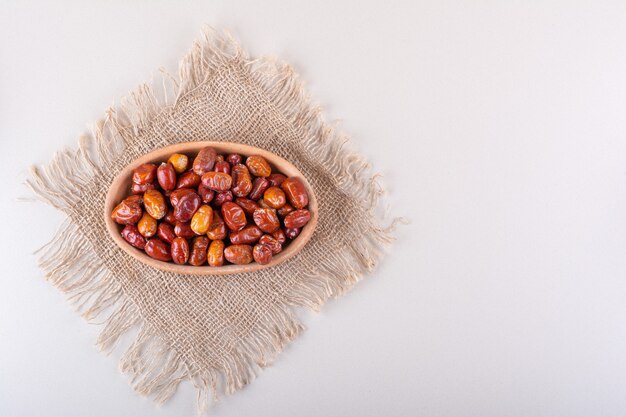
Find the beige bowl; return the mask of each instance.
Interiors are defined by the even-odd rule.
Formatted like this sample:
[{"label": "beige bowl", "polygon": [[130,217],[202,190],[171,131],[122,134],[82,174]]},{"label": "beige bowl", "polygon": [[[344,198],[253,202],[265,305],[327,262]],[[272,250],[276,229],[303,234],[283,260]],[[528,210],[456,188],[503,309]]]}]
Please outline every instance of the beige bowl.
[{"label": "beige bowl", "polygon": [[[283,262],[297,254],[311,238],[318,220],[317,203],[314,191],[306,179],[296,167],[286,160],[270,152],[251,146],[229,142],[209,141],[179,143],[155,150],[137,159],[123,169],[113,181],[106,197],[103,214],[108,232],[119,247],[127,253],[143,263],[160,270],[182,274],[195,275],[221,275],[256,271],[261,269],[270,268]],[[309,199],[308,209],[311,214],[311,219],[303,228],[299,236],[294,240],[281,252],[273,257],[272,261],[266,265],[262,265],[255,262],[245,265],[227,265],[219,267],[183,265],[179,265],[172,262],[164,262],[151,258],[143,251],[133,247],[124,240],[120,233],[123,227],[111,220],[111,213],[114,207],[129,194],[133,169],[144,163],[159,163],[167,160],[171,154],[176,153],[194,155],[205,146],[211,146],[219,153],[226,154],[237,153],[243,156],[259,155],[265,158],[271,165],[272,169],[289,177],[298,177],[303,183],[308,193]]]}]

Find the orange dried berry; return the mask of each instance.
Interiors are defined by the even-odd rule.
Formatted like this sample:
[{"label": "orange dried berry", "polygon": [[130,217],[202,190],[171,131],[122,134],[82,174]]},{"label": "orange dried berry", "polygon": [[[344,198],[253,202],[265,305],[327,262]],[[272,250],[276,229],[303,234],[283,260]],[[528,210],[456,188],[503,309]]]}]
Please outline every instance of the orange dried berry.
[{"label": "orange dried berry", "polygon": [[268,162],[262,156],[256,155],[251,155],[246,160],[246,165],[253,176],[260,177],[268,177],[271,173],[271,168]]},{"label": "orange dried berry", "polygon": [[173,167],[177,174],[181,174],[187,170],[188,166],[188,158],[185,154],[174,153],[169,157],[168,161]]},{"label": "orange dried berry", "polygon": [[149,215],[156,219],[161,219],[166,215],[167,211],[167,207],[165,199],[163,195],[160,191],[154,190],[149,190],[144,193],[144,205],[145,209]]},{"label": "orange dried berry", "polygon": [[201,205],[192,217],[190,226],[194,233],[198,235],[206,234],[213,220],[213,208],[207,205]]},{"label": "orange dried berry", "polygon": [[210,266],[222,266],[224,263],[224,248],[225,246],[223,240],[213,240],[209,246],[207,254],[207,259]]},{"label": "orange dried berry", "polygon": [[286,197],[284,192],[280,188],[276,187],[269,187],[264,194],[264,202],[270,207],[275,209],[279,209],[283,207],[286,203]]},{"label": "orange dried berry", "polygon": [[157,231],[157,220],[155,219],[147,213],[144,213],[139,221],[137,225],[138,230],[143,237],[149,238],[155,235]]}]

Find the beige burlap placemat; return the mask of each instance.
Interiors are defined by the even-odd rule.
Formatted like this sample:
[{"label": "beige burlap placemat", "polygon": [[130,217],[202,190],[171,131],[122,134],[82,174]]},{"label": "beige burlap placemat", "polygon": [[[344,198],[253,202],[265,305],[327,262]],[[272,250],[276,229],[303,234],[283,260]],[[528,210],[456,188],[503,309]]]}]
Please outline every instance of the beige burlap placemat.
[{"label": "beige burlap placemat", "polygon": [[[190,380],[197,389],[200,410],[206,409],[210,398],[222,392],[231,393],[243,387],[303,330],[294,310],[299,306],[317,310],[328,299],[348,291],[382,257],[381,246],[390,242],[393,224],[386,228],[380,227],[374,213],[382,190],[363,158],[344,149],[347,139],[336,132],[320,115],[320,109],[312,105],[291,66],[268,58],[250,59],[230,36],[209,29],[181,62],[179,78],[165,76],[162,87],[143,85],[128,96],[117,109],[108,109],[105,119],[96,123],[93,134],[81,137],[78,150],[59,152],[46,167],[34,168],[28,184],[41,199],[67,214],[67,220],[51,242],[39,251],[39,261],[49,280],[69,296],[85,318],[105,323],[97,342],[102,351],[110,352],[126,332],[134,332],[134,340],[121,359],[121,370],[129,375],[134,390],[164,403],[182,380]],[[313,237],[299,255],[276,267],[254,273],[226,276],[185,276],[159,271],[138,262],[120,250],[106,232],[103,216],[104,197],[115,175],[134,159],[160,147],[188,140],[224,140],[244,143],[272,151],[295,164],[312,184],[319,202],[319,223]]]}]

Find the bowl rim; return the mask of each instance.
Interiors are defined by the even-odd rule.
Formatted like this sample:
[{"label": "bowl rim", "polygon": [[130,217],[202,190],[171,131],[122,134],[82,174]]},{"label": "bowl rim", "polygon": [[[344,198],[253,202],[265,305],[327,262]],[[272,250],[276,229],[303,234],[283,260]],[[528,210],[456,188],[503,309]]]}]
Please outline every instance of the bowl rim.
[{"label": "bowl rim", "polygon": [[[299,253],[311,238],[317,225],[318,217],[318,206],[316,196],[310,184],[297,167],[285,159],[269,151],[249,145],[227,141],[188,141],[181,142],[156,149],[134,160],[122,169],[113,179],[106,194],[103,214],[107,231],[115,243],[125,252],[142,263],[162,271],[188,275],[224,275],[253,272],[270,268],[285,262]],[[123,227],[112,220],[111,213],[114,207],[124,198],[129,195],[129,188],[133,169],[139,165],[146,163],[165,162],[172,153],[195,154],[202,148],[207,146],[214,147],[218,153],[230,154],[237,153],[243,156],[259,155],[265,158],[273,168],[277,168],[279,172],[289,177],[298,177],[302,182],[309,196],[309,203],[307,207],[311,214],[311,219],[302,229],[298,237],[291,242],[283,251],[273,257],[268,264],[262,265],[255,262],[244,265],[230,264],[218,267],[206,265],[201,266],[181,265],[171,262],[160,261],[150,257],[143,251],[132,246],[122,238],[120,232]]]}]

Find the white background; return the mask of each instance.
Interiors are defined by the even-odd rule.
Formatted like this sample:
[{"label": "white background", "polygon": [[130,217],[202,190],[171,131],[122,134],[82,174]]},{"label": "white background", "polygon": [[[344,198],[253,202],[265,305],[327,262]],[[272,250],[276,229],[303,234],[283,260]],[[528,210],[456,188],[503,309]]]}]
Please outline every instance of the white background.
[{"label": "white background", "polygon": [[308,330],[248,387],[213,407],[214,416],[563,416],[617,416],[626,414],[626,5],[621,1],[318,1],[78,1],[4,1],[0,7],[0,219],[0,416],[195,416],[194,392],[185,383],[169,404],[161,408],[134,393],[117,369],[117,354],[106,358],[93,346],[99,327],[82,322],[58,291],[45,281],[31,253],[50,238],[63,216],[41,203],[16,203],[17,197],[30,195],[22,184],[30,164],[46,163],[57,148],[76,145],[77,137],[113,103],[144,80],[159,79],[158,67],[173,71],[205,23],[231,30],[253,55],[272,54],[291,62],[304,78],[313,96],[353,139],[355,145],[385,176],[390,206],[413,222],[399,230],[397,243],[377,271],[342,299],[330,302],[320,314],[304,314]]}]

